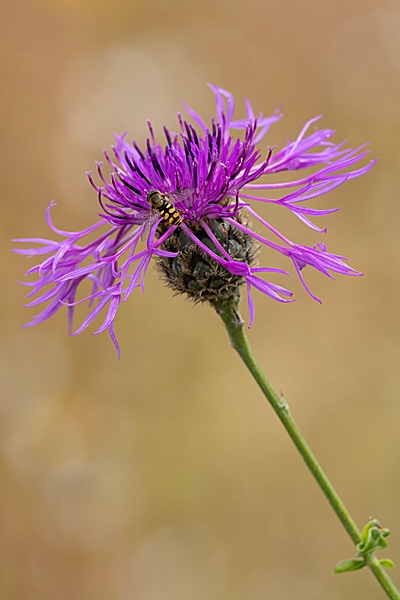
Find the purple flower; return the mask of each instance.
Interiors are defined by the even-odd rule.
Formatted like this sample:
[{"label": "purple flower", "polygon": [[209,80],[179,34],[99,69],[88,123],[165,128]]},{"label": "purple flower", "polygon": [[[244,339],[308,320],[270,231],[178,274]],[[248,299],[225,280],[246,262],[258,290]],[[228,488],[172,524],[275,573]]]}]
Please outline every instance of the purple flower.
[{"label": "purple flower", "polygon": [[[47,319],[64,306],[68,307],[70,334],[75,304],[88,302],[89,314],[73,335],[81,332],[102,312],[107,311],[97,334],[107,329],[119,353],[114,327],[114,319],[121,301],[125,302],[138,286],[144,291],[144,276],[153,257],[168,285],[197,301],[208,301],[215,305],[221,299],[239,298],[238,286],[246,282],[251,325],[254,317],[252,286],[279,302],[291,301],[292,292],[265,279],[264,273],[288,273],[280,269],[255,266],[256,247],[262,244],[290,258],[307,292],[318,301],[306,285],[303,275],[305,266],[312,267],[333,278],[332,274],[361,275],[345,263],[346,258],[328,252],[324,243],[310,247],[293,243],[260,216],[250,205],[250,201],[275,204],[287,209],[309,227],[324,233],[310,218],[329,214],[339,209],[310,209],[307,202],[368,171],[375,161],[357,169],[353,166],[368,153],[362,146],[354,150],[329,141],[334,132],[328,129],[309,130],[318,117],[307,122],[295,140],[276,152],[269,146],[264,159],[257,145],[282,115],[276,111],[272,116],[254,115],[250,102],[246,101],[247,119],[234,120],[234,97],[228,92],[211,84],[216,100],[216,115],[209,128],[196,112],[184,105],[195,126],[189,123],[178,114],[180,134],[172,133],[164,126],[166,143],[164,147],[156,141],[149,122],[150,136],[143,151],[134,140],[131,146],[122,134],[113,148],[114,159],[104,150],[105,158],[113,170],[108,180],[104,175],[101,162],[96,165],[101,184],[97,185],[90,171],[88,179],[97,192],[101,209],[100,220],[88,229],[78,232],[61,231],[53,225],[49,206],[46,213],[48,225],[61,239],[57,241],[39,238],[15,240],[36,245],[32,248],[14,250],[27,256],[48,255],[42,262],[28,270],[27,275],[36,274],[36,281],[24,284],[33,288],[27,297],[37,296],[26,305],[33,306],[47,302],[46,307],[27,325],[33,325]],[[281,183],[268,183],[267,175],[284,171],[295,171],[313,166],[313,173]],[[85,280],[91,281],[91,292],[86,298],[77,298],[78,286]],[[265,236],[252,231],[245,214],[260,222],[266,230]],[[270,190],[286,190],[280,198],[274,199],[258,194]],[[152,189],[162,205],[157,207],[149,201]],[[233,130],[244,130],[239,138],[233,135]]]}]

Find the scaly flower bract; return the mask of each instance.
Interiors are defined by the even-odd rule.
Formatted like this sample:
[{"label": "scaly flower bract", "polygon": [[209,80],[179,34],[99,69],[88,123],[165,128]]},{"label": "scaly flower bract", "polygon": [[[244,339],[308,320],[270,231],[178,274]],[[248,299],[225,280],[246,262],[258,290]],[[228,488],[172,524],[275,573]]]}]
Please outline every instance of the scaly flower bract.
[{"label": "scaly flower bract", "polygon": [[[296,139],[277,152],[269,146],[264,159],[257,146],[273,124],[283,117],[277,110],[271,116],[255,115],[250,102],[246,100],[247,119],[234,120],[234,95],[212,84],[216,102],[216,115],[209,128],[195,111],[184,105],[195,126],[178,115],[180,134],[172,133],[165,127],[166,146],[157,143],[150,121],[146,147],[143,151],[135,141],[129,145],[124,134],[116,137],[117,143],[113,147],[114,159],[104,150],[105,158],[113,170],[108,179],[104,175],[101,162],[96,163],[101,185],[97,185],[90,171],[87,177],[97,192],[101,208],[100,221],[81,232],[62,231],[53,225],[49,206],[46,213],[47,222],[52,231],[61,237],[59,241],[37,238],[15,240],[37,244],[34,248],[14,250],[27,256],[48,255],[43,262],[29,269],[27,275],[36,274],[37,280],[24,284],[33,288],[27,297],[37,296],[26,305],[35,306],[44,302],[49,304],[27,325],[34,325],[47,319],[64,306],[68,306],[70,335],[75,304],[89,302],[89,313],[74,335],[81,332],[102,312],[107,310],[104,320],[96,334],[107,329],[120,354],[114,330],[114,321],[120,302],[127,299],[138,286],[144,291],[144,276],[152,258],[156,257],[165,272],[182,269],[181,255],[198,251],[205,261],[191,276],[193,292],[185,287],[185,277],[167,280],[171,286],[198,300],[215,301],[223,288],[227,294],[237,294],[237,285],[246,282],[251,325],[254,317],[254,305],[251,293],[252,286],[280,303],[290,301],[292,292],[263,278],[264,273],[288,273],[280,269],[254,266],[254,240],[289,258],[309,295],[319,301],[304,282],[303,270],[308,265],[333,278],[332,272],[350,275],[360,274],[345,263],[346,258],[328,252],[325,245],[320,243],[310,247],[293,243],[259,215],[250,205],[251,201],[274,204],[287,209],[310,228],[325,233],[310,218],[329,214],[339,209],[311,209],[305,203],[368,171],[376,161],[355,169],[354,165],[367,155],[365,148],[345,149],[344,143],[336,144],[329,140],[335,134],[331,129],[309,130],[318,117],[307,122]],[[173,202],[183,221],[179,226],[171,225],[148,203],[149,190],[157,190]],[[313,166],[315,172],[287,182],[269,183],[265,176],[284,171],[296,171]],[[243,214],[243,210],[259,221],[273,239],[252,231]],[[91,282],[91,293],[83,299],[77,299],[78,288],[85,279]],[[257,190],[288,190],[278,199],[258,195]],[[213,292],[202,288],[201,277],[212,279]],[[215,283],[224,279],[224,274],[229,276],[228,283]],[[232,135],[236,129],[243,132],[240,137]],[[140,250],[143,237],[148,237]]]}]

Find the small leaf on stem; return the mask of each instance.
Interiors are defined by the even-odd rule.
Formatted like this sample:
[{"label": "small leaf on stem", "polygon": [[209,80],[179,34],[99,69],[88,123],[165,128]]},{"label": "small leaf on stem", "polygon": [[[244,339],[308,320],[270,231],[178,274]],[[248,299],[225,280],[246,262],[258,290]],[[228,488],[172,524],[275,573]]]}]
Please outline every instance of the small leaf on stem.
[{"label": "small leaf on stem", "polygon": [[355,571],[363,568],[366,564],[365,558],[356,558],[354,559],[346,559],[340,562],[336,565],[334,569],[334,573],[339,573]]}]

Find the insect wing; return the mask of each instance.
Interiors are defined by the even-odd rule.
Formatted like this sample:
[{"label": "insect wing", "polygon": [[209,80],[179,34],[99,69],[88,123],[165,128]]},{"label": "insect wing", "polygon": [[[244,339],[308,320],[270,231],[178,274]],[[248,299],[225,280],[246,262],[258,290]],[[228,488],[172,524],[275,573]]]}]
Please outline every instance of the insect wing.
[{"label": "insect wing", "polygon": [[145,242],[147,242],[147,241],[151,228],[156,222],[160,216],[158,212],[154,211],[151,211],[145,223],[145,225],[141,236],[141,240]]},{"label": "insect wing", "polygon": [[183,201],[187,199],[194,191],[194,188],[184,188],[176,191],[172,193],[169,193],[165,194],[165,195],[170,203],[174,205],[177,201]]}]

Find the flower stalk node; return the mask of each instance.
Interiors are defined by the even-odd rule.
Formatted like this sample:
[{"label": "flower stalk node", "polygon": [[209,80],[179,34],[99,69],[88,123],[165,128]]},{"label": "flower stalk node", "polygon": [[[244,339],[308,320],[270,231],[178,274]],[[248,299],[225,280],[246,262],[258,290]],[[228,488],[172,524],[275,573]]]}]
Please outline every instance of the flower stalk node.
[{"label": "flower stalk node", "polygon": [[[389,529],[380,527],[380,522],[376,519],[371,519],[364,527],[361,534],[361,540],[356,546],[358,552],[356,559],[346,559],[338,563],[335,567],[334,572],[339,573],[348,572],[361,569],[369,564],[369,561],[378,560],[373,556],[373,552],[387,547],[387,542],[385,538],[390,534]],[[381,566],[387,568],[394,568],[394,563],[389,559],[385,558],[378,561]]]},{"label": "flower stalk node", "polygon": [[360,556],[364,556],[376,550],[387,548],[387,542],[385,538],[390,534],[389,529],[380,527],[380,523],[377,519],[373,519],[367,523],[362,532],[362,540],[357,546],[358,553]]}]

